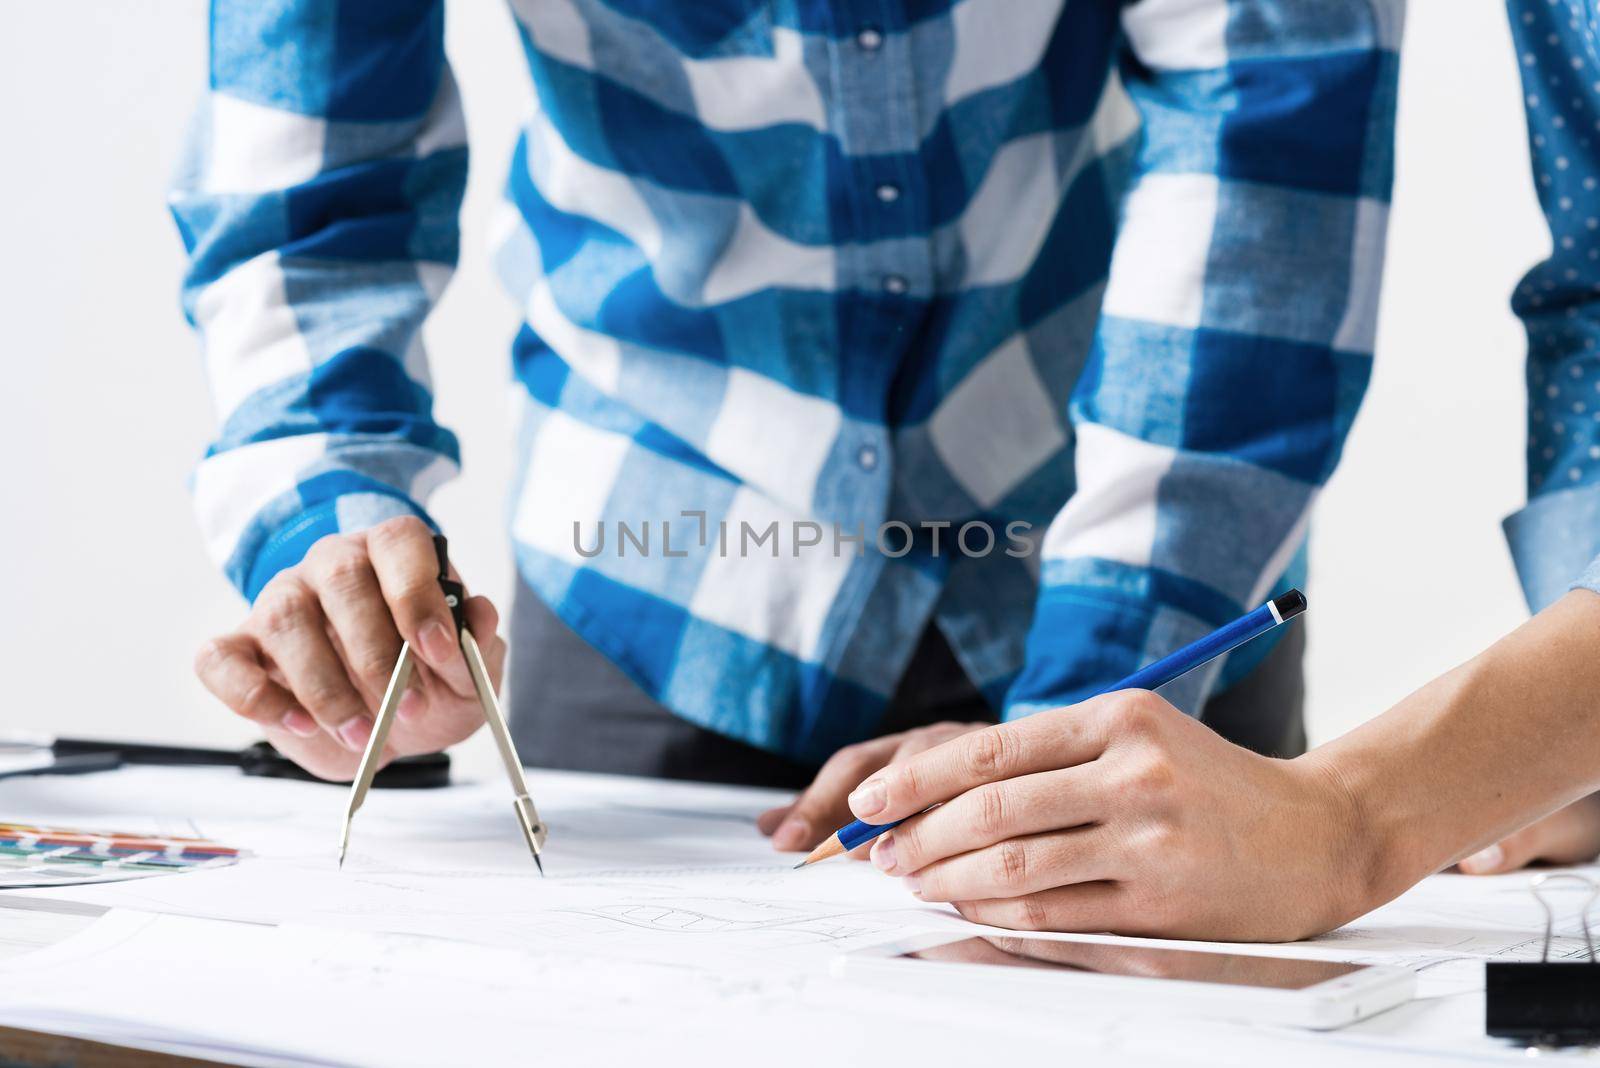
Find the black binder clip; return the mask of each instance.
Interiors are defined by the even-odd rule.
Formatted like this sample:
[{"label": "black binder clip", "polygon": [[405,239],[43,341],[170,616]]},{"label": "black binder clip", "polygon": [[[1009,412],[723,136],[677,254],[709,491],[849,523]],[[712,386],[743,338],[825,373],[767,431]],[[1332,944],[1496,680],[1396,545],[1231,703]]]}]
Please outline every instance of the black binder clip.
[{"label": "black binder clip", "polygon": [[[1600,885],[1583,876],[1570,873],[1549,873],[1534,878],[1529,889],[1546,914],[1540,962],[1488,962],[1485,966],[1486,995],[1485,1024],[1487,1035],[1514,1040],[1526,1046],[1551,1048],[1600,1044],[1600,969],[1588,920],[1589,910],[1600,895]],[[1587,955],[1578,959],[1550,960],[1555,913],[1540,889],[1557,881],[1575,882],[1589,891],[1579,916]]]}]

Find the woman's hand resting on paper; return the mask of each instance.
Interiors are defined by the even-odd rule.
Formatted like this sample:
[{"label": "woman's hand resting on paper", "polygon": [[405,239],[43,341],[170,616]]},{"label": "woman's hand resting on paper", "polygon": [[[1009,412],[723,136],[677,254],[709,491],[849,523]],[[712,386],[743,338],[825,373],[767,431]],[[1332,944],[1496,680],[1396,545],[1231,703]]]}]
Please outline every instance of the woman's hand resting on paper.
[{"label": "woman's hand resting on paper", "polygon": [[1460,861],[1458,867],[1461,872],[1474,875],[1498,874],[1518,869],[1534,863],[1565,864],[1587,863],[1600,855],[1600,794],[1592,794],[1524,827],[1500,841]]},{"label": "woman's hand resting on paper", "polygon": [[[260,725],[276,748],[319,777],[344,780],[353,778],[404,638],[419,656],[410,688],[399,704],[384,758],[437,751],[468,737],[484,720],[449,609],[437,580],[438,564],[431,531],[420,519],[393,519],[365,531],[325,537],[313,545],[303,562],[276,575],[261,592],[240,628],[204,644],[194,666],[206,688],[237,714]],[[465,606],[467,623],[482,649],[492,680],[498,687],[507,647],[497,635],[498,614],[486,597],[469,597]]]},{"label": "woman's hand resting on paper", "polygon": [[1238,748],[1150,693],[1130,690],[958,736],[871,774],[849,797],[852,814],[872,824],[913,817],[875,842],[871,856],[877,867],[902,878],[925,901],[951,902],[973,920],[1014,928],[1099,931],[1231,940],[1287,940],[1327,931],[1378,906],[1429,875],[1459,862],[1465,871],[1502,871],[1536,860],[1575,862],[1594,857],[1600,838],[1600,734],[1593,727],[1600,682],[1600,593],[1576,588],[1492,646],[1344,735],[1295,760],[1274,760]]},{"label": "woman's hand resting on paper", "polygon": [[848,797],[852,814],[872,824],[913,817],[874,842],[870,860],[926,902],[950,902],[970,920],[1016,929],[1117,932],[1219,940],[1286,941],[1329,930],[1366,910],[1366,864],[1355,806],[1341,782],[1313,754],[1293,760],[1270,759],[1232,744],[1150,692],[1126,691],[960,735],[874,773]]}]

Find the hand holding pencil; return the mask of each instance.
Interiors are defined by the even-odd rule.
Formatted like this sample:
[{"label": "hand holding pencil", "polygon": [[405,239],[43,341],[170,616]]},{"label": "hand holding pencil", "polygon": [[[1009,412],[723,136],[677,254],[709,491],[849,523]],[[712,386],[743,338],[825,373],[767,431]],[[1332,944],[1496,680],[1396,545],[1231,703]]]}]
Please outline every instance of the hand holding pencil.
[{"label": "hand holding pencil", "polygon": [[[898,824],[876,838],[870,860],[925,902],[949,902],[972,921],[1019,929],[1145,933],[1223,940],[1247,936],[1292,939],[1330,928],[1357,914],[1365,872],[1354,871],[1340,845],[1360,832],[1354,802],[1313,753],[1289,761],[1264,757],[1234,745],[1146,689],[1122,689],[1084,702],[966,734],[872,775],[849,796],[857,820],[876,828]],[[1309,884],[1323,884],[1331,892],[1313,897],[1294,891]]]}]

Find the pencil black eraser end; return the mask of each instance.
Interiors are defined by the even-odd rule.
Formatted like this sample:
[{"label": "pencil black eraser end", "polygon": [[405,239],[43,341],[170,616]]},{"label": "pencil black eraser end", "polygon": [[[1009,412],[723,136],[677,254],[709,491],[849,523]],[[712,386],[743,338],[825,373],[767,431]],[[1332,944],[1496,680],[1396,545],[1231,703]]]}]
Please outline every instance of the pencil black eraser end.
[{"label": "pencil black eraser end", "polygon": [[1307,600],[1304,594],[1299,589],[1293,589],[1271,601],[1280,619],[1286,621],[1305,612],[1307,608]]}]

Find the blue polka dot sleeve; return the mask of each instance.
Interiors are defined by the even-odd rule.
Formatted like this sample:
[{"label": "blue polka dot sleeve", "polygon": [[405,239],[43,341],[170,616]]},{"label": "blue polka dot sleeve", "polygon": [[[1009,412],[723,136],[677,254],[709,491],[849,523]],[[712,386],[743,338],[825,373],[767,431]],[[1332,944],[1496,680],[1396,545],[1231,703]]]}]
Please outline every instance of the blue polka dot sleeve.
[{"label": "blue polka dot sleeve", "polygon": [[1527,462],[1529,505],[1505,521],[1506,534],[1530,605],[1536,612],[1576,585],[1600,591],[1600,6],[1600,0],[1507,0],[1523,81],[1535,183],[1552,236],[1552,254],[1526,274],[1513,296],[1513,307],[1527,327],[1529,412]]}]

